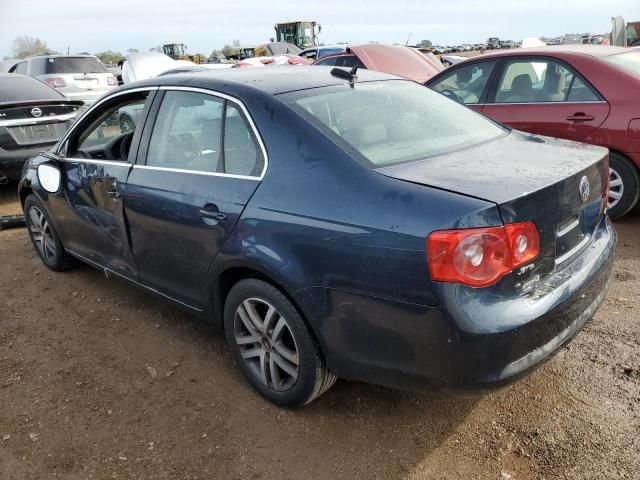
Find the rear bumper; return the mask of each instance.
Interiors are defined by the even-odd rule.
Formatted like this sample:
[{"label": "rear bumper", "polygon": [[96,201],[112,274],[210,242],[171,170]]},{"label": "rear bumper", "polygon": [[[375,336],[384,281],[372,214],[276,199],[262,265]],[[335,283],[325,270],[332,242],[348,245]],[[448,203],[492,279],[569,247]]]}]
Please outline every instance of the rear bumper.
[{"label": "rear bumper", "polygon": [[473,289],[454,284],[440,284],[441,307],[427,307],[339,291],[326,291],[333,314],[320,323],[316,332],[325,351],[330,368],[340,377],[406,389],[420,390],[435,387],[448,390],[473,390],[499,386],[516,379],[544,361],[572,338],[593,315],[605,298],[612,276],[616,234],[606,217],[598,228],[590,245],[575,259],[561,269],[547,276],[531,291],[510,296],[505,292]]}]

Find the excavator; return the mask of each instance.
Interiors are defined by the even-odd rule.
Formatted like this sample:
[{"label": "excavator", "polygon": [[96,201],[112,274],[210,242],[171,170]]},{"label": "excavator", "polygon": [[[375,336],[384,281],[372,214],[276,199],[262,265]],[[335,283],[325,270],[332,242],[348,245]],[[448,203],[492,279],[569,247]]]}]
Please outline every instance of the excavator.
[{"label": "excavator", "polygon": [[199,54],[189,55],[186,52],[187,46],[178,42],[173,44],[167,44],[163,45],[163,53],[175,60],[185,60],[190,61],[197,64],[201,64],[201,58]]}]

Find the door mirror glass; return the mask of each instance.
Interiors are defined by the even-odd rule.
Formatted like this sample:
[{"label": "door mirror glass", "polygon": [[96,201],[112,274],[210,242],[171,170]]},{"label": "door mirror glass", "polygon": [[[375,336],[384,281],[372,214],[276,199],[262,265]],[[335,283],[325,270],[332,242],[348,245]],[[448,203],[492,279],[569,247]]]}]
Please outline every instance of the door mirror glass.
[{"label": "door mirror glass", "polygon": [[61,173],[59,169],[51,165],[40,164],[37,169],[38,180],[43,189],[49,193],[57,193],[60,187]]}]

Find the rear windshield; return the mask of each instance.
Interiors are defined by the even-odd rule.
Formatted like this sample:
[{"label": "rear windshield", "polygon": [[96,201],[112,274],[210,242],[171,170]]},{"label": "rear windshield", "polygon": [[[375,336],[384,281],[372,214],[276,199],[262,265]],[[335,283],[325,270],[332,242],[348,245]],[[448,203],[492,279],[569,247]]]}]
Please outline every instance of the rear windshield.
[{"label": "rear windshield", "polygon": [[372,169],[426,158],[460,149],[493,139],[506,134],[506,130],[477,113],[417,83],[399,80],[357,83],[351,89],[347,84],[288,93],[280,96],[291,107],[339,144],[343,141],[359,153]]},{"label": "rear windshield", "polygon": [[86,73],[108,73],[107,68],[95,58],[91,57],[51,57],[46,59],[45,58],[44,70],[43,74]]},{"label": "rear windshield", "polygon": [[0,103],[11,102],[17,102],[37,100],[59,100],[64,99],[64,96],[54,89],[36,79],[19,75],[10,74],[4,75],[0,78]]},{"label": "rear windshield", "polygon": [[637,77],[640,77],[640,51],[631,51],[629,52],[603,57],[603,60],[609,63],[617,66],[623,69]]}]

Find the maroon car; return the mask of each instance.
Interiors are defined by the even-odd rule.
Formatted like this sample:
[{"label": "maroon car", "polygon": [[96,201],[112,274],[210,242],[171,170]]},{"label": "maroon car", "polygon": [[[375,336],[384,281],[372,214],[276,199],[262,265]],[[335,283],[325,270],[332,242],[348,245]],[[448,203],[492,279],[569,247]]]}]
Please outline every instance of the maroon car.
[{"label": "maroon car", "polygon": [[466,105],[491,118],[517,129],[532,133],[584,142],[606,147],[610,149],[610,175],[609,212],[612,219],[624,215],[637,204],[640,194],[640,49],[586,45],[566,45],[554,47],[526,48],[483,55],[460,63],[440,73],[427,81],[427,86]]},{"label": "maroon car", "polygon": [[400,45],[389,45],[373,43],[347,47],[344,52],[340,52],[323,56],[315,61],[313,65],[322,66],[357,67],[401,76],[422,83],[444,69],[442,63],[432,54],[425,54],[417,49]]}]

